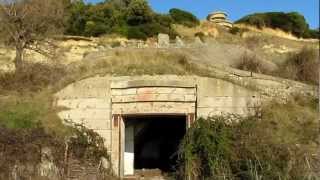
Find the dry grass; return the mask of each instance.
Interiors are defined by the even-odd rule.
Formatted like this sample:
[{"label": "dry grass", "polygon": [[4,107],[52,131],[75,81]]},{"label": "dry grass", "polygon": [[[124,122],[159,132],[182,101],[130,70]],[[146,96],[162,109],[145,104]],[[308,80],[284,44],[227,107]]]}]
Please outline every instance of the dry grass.
[{"label": "dry grass", "polygon": [[258,28],[253,26],[242,24],[235,24],[236,27],[248,29],[251,31],[262,33],[283,38],[289,39],[292,40],[298,40],[298,38],[291,34],[283,31],[279,29],[274,29],[266,27],[265,27],[261,29]]},{"label": "dry grass", "polygon": [[149,49],[147,51],[143,49],[119,49],[111,52],[107,55],[103,57],[92,60],[85,61],[77,67],[82,75],[86,74],[86,76],[90,75],[99,74],[127,75],[144,75],[142,74],[151,75],[172,74],[183,75],[188,75],[192,74],[205,75],[207,72],[196,65],[189,62],[188,57],[184,54],[180,52],[174,52],[169,50]]},{"label": "dry grass", "polygon": [[22,71],[17,72],[17,71],[0,74],[0,91],[16,91],[20,92],[24,91],[26,92],[30,91],[31,92],[35,92],[39,91],[43,88],[53,84],[62,79],[67,73],[65,67],[60,65],[51,65],[40,63],[25,63]]},{"label": "dry grass", "polygon": [[247,71],[258,73],[268,74],[270,72],[260,59],[254,54],[250,54],[246,52],[241,56],[235,66],[235,68]]},{"label": "dry grass", "polygon": [[289,55],[285,63],[281,65],[278,74],[283,77],[295,80],[314,84],[318,84],[319,70],[319,52],[316,50],[311,48],[303,47],[299,52],[290,54]]}]

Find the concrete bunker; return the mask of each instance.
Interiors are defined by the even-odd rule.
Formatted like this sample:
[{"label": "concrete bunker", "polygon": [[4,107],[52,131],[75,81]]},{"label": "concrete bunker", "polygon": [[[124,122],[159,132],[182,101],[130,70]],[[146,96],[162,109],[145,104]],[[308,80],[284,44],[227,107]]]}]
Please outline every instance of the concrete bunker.
[{"label": "concrete bunker", "polygon": [[[111,163],[113,171],[117,176],[122,177],[135,175],[135,170],[142,168],[147,169],[158,168],[164,171],[169,171],[174,165],[174,153],[176,150],[176,144],[184,134],[187,128],[195,121],[197,117],[205,117],[227,113],[242,114],[248,114],[256,108],[256,104],[260,104],[260,94],[254,91],[220,79],[192,76],[162,75],[164,76],[136,76],[114,77],[110,76],[94,77],[82,80],[71,84],[56,94],[56,106],[62,106],[69,109],[58,113],[62,119],[82,124],[88,128],[92,129],[105,139],[105,145],[111,158]],[[155,153],[148,147],[155,143],[159,145]],[[173,144],[165,146],[159,144],[164,143],[162,138]],[[170,131],[170,127],[174,127],[177,132]],[[144,151],[147,157],[143,156]]]},{"label": "concrete bunker", "polygon": [[173,172],[177,161],[177,153],[179,145],[186,132],[186,115],[141,115],[139,116],[128,116],[124,118],[125,126],[125,135],[124,164],[124,175],[133,175],[135,170],[147,169],[159,169],[163,172]]}]

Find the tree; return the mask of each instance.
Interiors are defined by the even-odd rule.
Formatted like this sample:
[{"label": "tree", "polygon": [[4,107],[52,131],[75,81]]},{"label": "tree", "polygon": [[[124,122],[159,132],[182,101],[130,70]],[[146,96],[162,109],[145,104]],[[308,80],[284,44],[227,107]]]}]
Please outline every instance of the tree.
[{"label": "tree", "polygon": [[191,13],[180,9],[174,8],[172,9],[170,9],[169,14],[170,12],[170,16],[171,16],[175,23],[184,25],[188,27],[194,27],[199,25],[200,23],[196,16],[195,16]]},{"label": "tree", "polygon": [[[255,13],[244,17],[235,22],[236,23],[242,23],[251,25],[255,26],[259,28],[267,27],[274,28],[278,28],[284,31],[289,32],[298,37],[310,38],[309,37],[310,35],[309,30],[309,26],[305,19],[303,15],[302,15],[297,12],[283,13],[285,12],[268,12],[264,13]],[[315,36],[315,33],[311,34]]]},{"label": "tree", "polygon": [[130,25],[134,25],[132,26],[139,25],[149,23],[153,20],[154,13],[146,0],[131,0],[128,6],[127,11],[127,23]]},{"label": "tree", "polygon": [[52,51],[49,50],[53,47],[49,39],[50,36],[60,33],[63,25],[64,0],[0,0],[0,35],[7,44],[13,46],[16,51],[15,64],[16,70],[20,71],[23,67],[23,54],[26,49],[32,50],[45,55],[51,55]]}]

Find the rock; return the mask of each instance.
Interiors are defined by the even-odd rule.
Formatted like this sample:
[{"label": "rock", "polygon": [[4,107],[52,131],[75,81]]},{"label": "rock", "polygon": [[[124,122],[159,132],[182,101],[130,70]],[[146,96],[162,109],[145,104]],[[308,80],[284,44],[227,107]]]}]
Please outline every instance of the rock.
[{"label": "rock", "polygon": [[158,34],[158,47],[162,48],[166,48],[170,46],[170,39],[168,34],[160,34],[162,33]]},{"label": "rock", "polygon": [[101,157],[100,159],[102,167],[105,169],[110,169],[111,167],[110,168],[110,164],[109,160],[104,157]]},{"label": "rock", "polygon": [[202,46],[204,44],[201,39],[197,36],[195,38],[194,45],[198,46]]},{"label": "rock", "polygon": [[182,40],[179,36],[176,36],[175,44],[178,48],[183,47],[185,46],[184,42]]},{"label": "rock", "polygon": [[120,41],[120,47],[124,47],[123,48],[127,47],[127,45],[126,41]]},{"label": "rock", "polygon": [[41,177],[45,177],[51,180],[56,180],[60,179],[60,175],[58,167],[54,164],[53,159],[54,159],[52,153],[51,149],[46,147],[45,147],[41,149],[41,162],[38,166],[37,171],[38,169],[38,175]]}]

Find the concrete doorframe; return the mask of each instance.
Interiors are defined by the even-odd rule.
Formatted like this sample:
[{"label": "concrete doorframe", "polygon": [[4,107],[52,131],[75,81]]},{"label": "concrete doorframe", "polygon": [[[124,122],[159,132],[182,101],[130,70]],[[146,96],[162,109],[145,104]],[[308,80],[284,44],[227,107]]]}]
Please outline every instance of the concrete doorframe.
[{"label": "concrete doorframe", "polygon": [[[114,168],[114,169],[118,169],[117,174],[120,178],[124,178],[124,162],[125,142],[125,118],[123,117],[130,116],[147,116],[154,115],[156,114],[139,114],[134,115],[126,114],[113,114],[112,117],[113,122],[112,125],[112,132],[116,132],[112,135],[113,142],[112,144],[117,146],[114,146],[115,149],[117,147],[119,153],[118,156],[114,155],[113,158],[115,159],[112,161],[118,163],[113,165],[119,168]],[[165,116],[185,116],[186,118],[186,129],[190,128],[192,124],[195,120],[195,113],[176,114],[160,113],[162,114],[157,114],[156,115]]]}]

